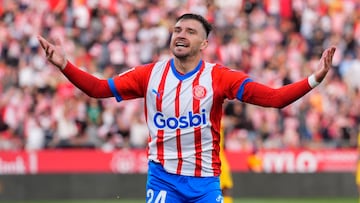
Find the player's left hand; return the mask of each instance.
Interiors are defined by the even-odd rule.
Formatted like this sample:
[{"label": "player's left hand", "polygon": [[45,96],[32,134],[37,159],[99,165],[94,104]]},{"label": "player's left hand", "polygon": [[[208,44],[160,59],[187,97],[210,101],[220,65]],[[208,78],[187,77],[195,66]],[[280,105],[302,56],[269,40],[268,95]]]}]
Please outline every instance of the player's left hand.
[{"label": "player's left hand", "polygon": [[51,43],[41,36],[38,36],[38,41],[39,39],[40,44],[44,51],[49,62],[50,62],[54,65],[60,69],[64,69],[65,65],[66,65],[67,61],[63,45],[60,39],[58,38],[55,39],[55,44],[53,44]]},{"label": "player's left hand", "polygon": [[329,47],[331,48],[327,48],[323,53],[318,66],[318,70],[315,73],[315,77],[316,81],[320,83],[325,77],[328,72],[332,66],[332,61],[336,48],[334,47]]}]

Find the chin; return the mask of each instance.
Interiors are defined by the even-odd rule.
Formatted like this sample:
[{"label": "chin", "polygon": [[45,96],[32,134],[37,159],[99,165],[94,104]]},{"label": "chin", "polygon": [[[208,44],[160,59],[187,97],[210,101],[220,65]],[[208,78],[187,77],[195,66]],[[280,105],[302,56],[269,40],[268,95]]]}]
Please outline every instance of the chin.
[{"label": "chin", "polygon": [[177,55],[174,54],[175,57],[181,60],[188,58],[190,56],[188,54],[184,55],[186,54],[175,54]]},{"label": "chin", "polygon": [[180,59],[184,59],[188,57],[189,55],[189,53],[181,52],[179,52],[173,51],[173,55],[176,57]]}]

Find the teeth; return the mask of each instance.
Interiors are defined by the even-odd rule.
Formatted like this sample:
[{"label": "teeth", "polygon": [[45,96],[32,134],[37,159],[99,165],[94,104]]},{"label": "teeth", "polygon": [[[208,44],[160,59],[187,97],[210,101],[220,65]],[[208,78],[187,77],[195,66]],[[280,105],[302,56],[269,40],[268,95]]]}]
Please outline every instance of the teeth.
[{"label": "teeth", "polygon": [[176,43],[176,46],[185,46],[185,44],[183,43]]}]

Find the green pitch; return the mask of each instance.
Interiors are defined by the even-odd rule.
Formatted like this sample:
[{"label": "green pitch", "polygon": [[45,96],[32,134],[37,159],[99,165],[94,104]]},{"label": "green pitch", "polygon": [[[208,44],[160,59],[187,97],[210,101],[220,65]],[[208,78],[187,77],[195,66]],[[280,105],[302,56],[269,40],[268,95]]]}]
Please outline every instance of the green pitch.
[{"label": "green pitch", "polygon": [[[234,203],[356,203],[359,201],[355,198],[310,198],[299,199],[283,198],[270,198],[264,199],[242,198],[240,199],[236,199],[235,198]],[[124,200],[118,199],[116,200],[68,200],[46,201],[10,201],[6,203],[145,203],[145,200]],[[7,201],[2,201],[0,202],[4,203]]]}]

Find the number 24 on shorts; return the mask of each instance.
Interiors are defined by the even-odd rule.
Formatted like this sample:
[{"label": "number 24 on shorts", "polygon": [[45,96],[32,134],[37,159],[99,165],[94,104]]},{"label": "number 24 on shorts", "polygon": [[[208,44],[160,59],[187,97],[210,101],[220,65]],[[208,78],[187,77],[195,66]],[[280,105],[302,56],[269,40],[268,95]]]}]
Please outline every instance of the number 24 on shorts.
[{"label": "number 24 on shorts", "polygon": [[148,189],[147,192],[147,203],[164,203],[166,202],[166,198],[167,192],[168,191],[162,190],[157,194],[155,194],[155,192],[151,189]]}]

